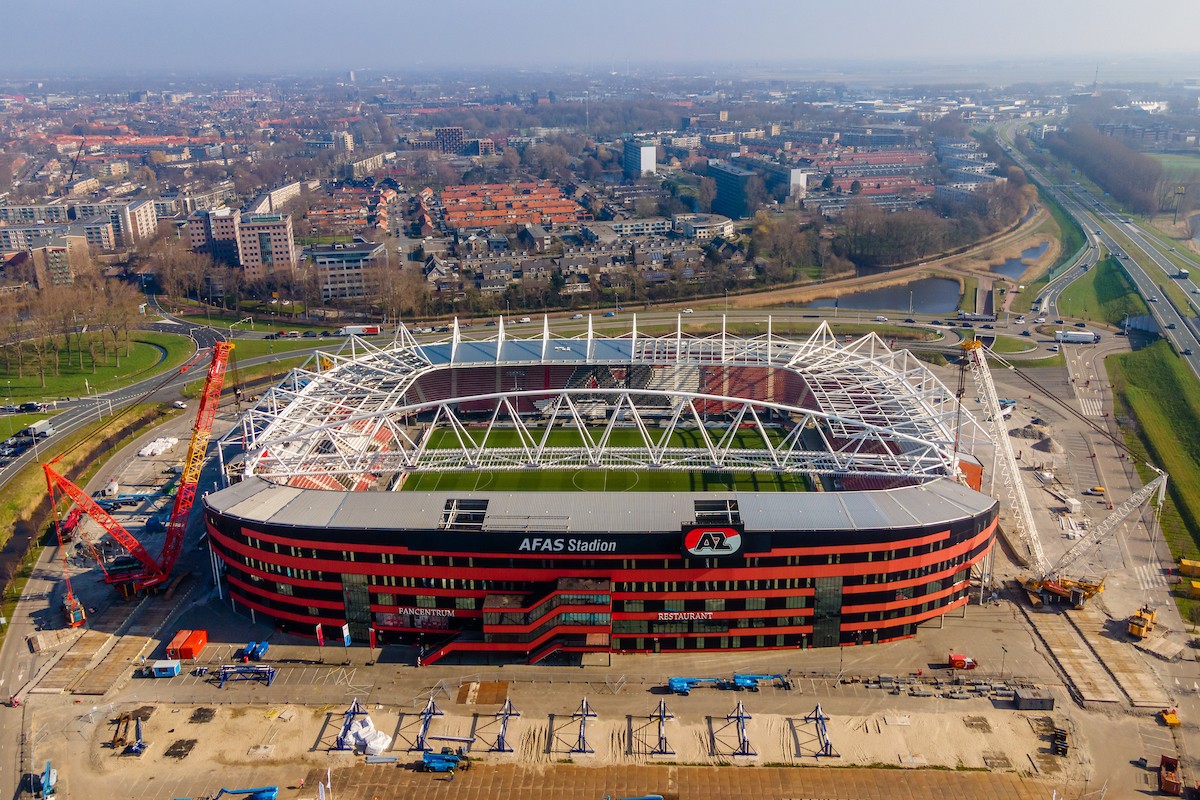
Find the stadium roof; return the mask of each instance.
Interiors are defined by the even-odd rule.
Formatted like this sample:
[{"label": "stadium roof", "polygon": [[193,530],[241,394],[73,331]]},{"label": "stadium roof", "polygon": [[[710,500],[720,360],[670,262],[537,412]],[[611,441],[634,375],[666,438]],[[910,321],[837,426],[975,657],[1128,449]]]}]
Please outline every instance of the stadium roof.
[{"label": "stadium roof", "polygon": [[[575,337],[552,336],[546,320],[541,327],[515,326],[532,337],[511,336],[502,318],[492,336],[467,338],[456,322],[448,338],[422,344],[403,325],[384,347],[354,335],[335,352],[319,352],[261,398],[223,442],[244,448],[245,472],[292,485],[335,489],[399,488],[398,475],[427,471],[609,468],[728,472],[773,471],[813,475],[900,478],[918,482],[953,475],[958,467],[954,441],[986,440],[986,434],[923,363],[906,350],[893,350],[873,333],[843,344],[823,321],[807,339],[793,340],[773,335],[770,318],[764,335],[743,338],[722,332],[707,336],[684,335],[681,317],[673,334],[652,337],[639,332],[635,315],[628,333],[618,336],[596,336],[589,315],[586,333]],[[646,385],[518,386],[460,391],[449,396],[425,397],[422,381],[450,370],[489,367],[519,371],[531,367],[646,367],[676,378]],[[739,396],[736,389],[704,383],[705,371],[742,367],[769,368],[798,375],[807,389],[803,401],[776,390],[756,398]],[[753,449],[734,448],[708,410],[719,407],[726,427],[760,430],[764,443]],[[643,435],[638,444],[617,446],[595,429],[636,428]],[[704,445],[686,449],[667,444],[676,428],[703,432]],[[459,447],[429,447],[424,433],[433,427],[455,431]],[[488,444],[492,428],[518,431],[521,446],[498,447]],[[571,447],[549,446],[548,428],[570,429],[581,444]],[[473,405],[497,409],[483,427],[461,409]],[[766,434],[771,425],[790,430],[781,441]],[[953,430],[961,414],[962,435]]]}]

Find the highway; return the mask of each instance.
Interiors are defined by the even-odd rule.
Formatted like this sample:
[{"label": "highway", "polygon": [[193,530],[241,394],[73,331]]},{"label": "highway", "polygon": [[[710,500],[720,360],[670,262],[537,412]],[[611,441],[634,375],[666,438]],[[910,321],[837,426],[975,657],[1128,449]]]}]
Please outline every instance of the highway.
[{"label": "highway", "polygon": [[[1053,184],[1011,144],[1017,122],[998,129],[1009,156],[1040,183],[1083,228],[1089,244],[1079,262],[1048,285],[1040,298],[1042,313],[1048,317],[1059,317],[1057,301],[1065,287],[1096,263],[1101,245],[1118,258],[1139,293],[1146,301],[1161,333],[1200,379],[1200,328],[1188,312],[1200,312],[1197,300],[1191,300],[1192,308],[1179,309],[1173,303],[1164,285],[1147,271],[1145,264],[1152,264],[1171,277],[1179,271],[1167,254],[1170,250],[1145,233],[1125,215],[1111,207],[1103,197],[1097,197],[1079,184]],[[1167,278],[1189,293],[1189,297],[1200,298],[1200,289],[1190,275],[1188,279]],[[1105,229],[1106,224],[1118,228],[1131,244],[1128,248]]]}]

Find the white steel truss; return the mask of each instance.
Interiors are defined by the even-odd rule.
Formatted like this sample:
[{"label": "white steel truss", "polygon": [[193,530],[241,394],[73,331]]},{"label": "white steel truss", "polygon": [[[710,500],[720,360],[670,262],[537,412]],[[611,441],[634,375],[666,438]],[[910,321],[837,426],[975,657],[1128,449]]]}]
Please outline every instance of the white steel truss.
[{"label": "white steel truss", "polygon": [[[382,348],[352,336],[337,352],[317,354],[262,397],[224,441],[240,440],[245,456],[245,473],[296,485],[342,490],[400,485],[392,476],[424,471],[614,468],[734,472],[765,471],[920,480],[955,474],[954,434],[956,398],[908,351],[894,351],[872,333],[843,345],[824,322],[806,340],[794,341],[774,336],[770,319],[764,336],[746,337],[726,335],[686,336],[680,321],[674,334],[652,337],[638,331],[635,316],[629,335],[599,338],[591,330],[577,338],[553,337],[546,322],[539,337],[513,338],[500,319],[494,337],[467,339],[456,321],[449,339],[421,344],[402,326],[391,345]],[[595,381],[550,388],[528,388],[515,376],[510,390],[451,392],[450,369],[484,367],[516,376],[531,368],[605,369],[611,386]],[[727,385],[740,367],[770,367],[773,374],[799,376],[797,395],[783,398],[776,380],[770,397],[742,397]],[[440,396],[428,397],[429,381],[438,382]],[[687,430],[692,444],[681,448],[679,435]]]}]

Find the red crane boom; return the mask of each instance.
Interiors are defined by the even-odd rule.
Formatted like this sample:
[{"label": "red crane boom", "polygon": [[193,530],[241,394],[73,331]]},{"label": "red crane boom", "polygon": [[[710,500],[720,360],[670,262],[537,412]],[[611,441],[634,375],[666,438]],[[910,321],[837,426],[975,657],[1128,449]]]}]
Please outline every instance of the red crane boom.
[{"label": "red crane boom", "polygon": [[86,493],[51,467],[61,456],[43,465],[52,502],[55,488],[70,498],[90,517],[102,526],[109,535],[140,563],[141,570],[112,572],[105,570],[107,582],[129,587],[136,592],[159,585],[169,578],[180,553],[194,501],[199,478],[217,409],[229,355],[234,345],[227,342],[216,342],[212,359],[201,395],[199,408],[165,538],[163,549],[158,559],[153,558],[140,543]]}]

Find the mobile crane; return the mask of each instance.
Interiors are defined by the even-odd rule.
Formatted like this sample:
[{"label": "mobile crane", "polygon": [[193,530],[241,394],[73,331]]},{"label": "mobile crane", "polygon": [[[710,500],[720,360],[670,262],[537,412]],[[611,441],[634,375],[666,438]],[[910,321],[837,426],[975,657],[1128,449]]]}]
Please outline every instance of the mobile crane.
[{"label": "mobile crane", "polygon": [[[1120,503],[1109,515],[1086,534],[1056,562],[1051,564],[1044,555],[1001,410],[1001,406],[985,355],[986,348],[978,339],[962,344],[970,368],[976,377],[992,426],[992,434],[998,453],[997,460],[1009,501],[1009,509],[1014,519],[1014,528],[1021,541],[1025,544],[1037,575],[1021,582],[1033,605],[1040,606],[1046,597],[1064,599],[1077,608],[1103,589],[1103,581],[1072,580],[1061,576],[1067,569],[1110,535],[1127,516],[1157,495],[1157,504],[1160,509],[1165,498],[1168,474],[1149,464],[1158,475]],[[1027,381],[1033,381],[1012,366],[999,360]]]},{"label": "mobile crane", "polygon": [[107,582],[116,586],[127,595],[136,594],[163,584],[169,579],[182,547],[218,405],[232,342],[218,342],[214,345],[212,358],[201,396],[196,419],[161,553],[156,559],[118,522],[89,495],[53,468],[60,456],[43,465],[52,506],[57,502],[56,491],[69,498],[102,527],[116,541],[132,556],[128,565],[110,569],[100,560],[100,565]]}]

